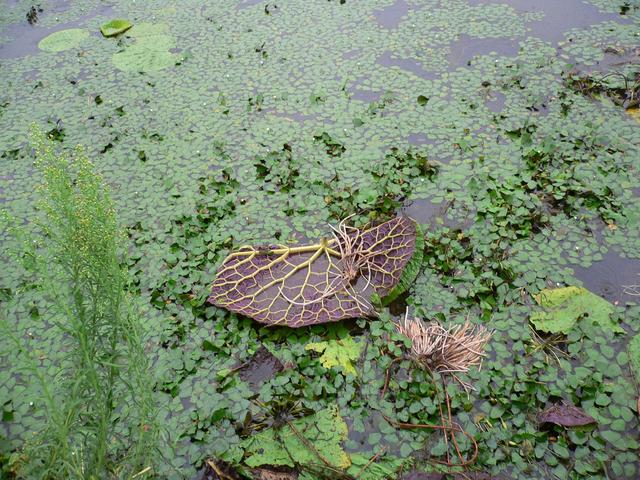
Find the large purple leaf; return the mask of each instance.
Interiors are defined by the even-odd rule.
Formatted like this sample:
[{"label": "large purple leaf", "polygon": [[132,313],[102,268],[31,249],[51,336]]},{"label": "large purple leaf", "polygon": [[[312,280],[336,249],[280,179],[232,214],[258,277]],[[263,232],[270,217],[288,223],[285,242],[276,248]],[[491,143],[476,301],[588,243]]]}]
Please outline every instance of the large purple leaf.
[{"label": "large purple leaf", "polygon": [[596,423],[596,420],[581,409],[573,405],[565,404],[560,404],[549,407],[538,415],[539,424],[550,423],[566,427],[571,427],[582,426]]},{"label": "large purple leaf", "polygon": [[318,244],[293,247],[279,245],[264,247],[246,246],[228,256],[218,270],[209,300],[213,304],[250,317],[264,324],[296,327],[336,321],[347,318],[375,315],[375,311],[370,302],[371,295],[384,296],[399,282],[402,270],[414,254],[416,239],[416,224],[408,217],[397,217],[389,221],[365,230],[359,230],[341,225],[333,239],[322,239]]}]

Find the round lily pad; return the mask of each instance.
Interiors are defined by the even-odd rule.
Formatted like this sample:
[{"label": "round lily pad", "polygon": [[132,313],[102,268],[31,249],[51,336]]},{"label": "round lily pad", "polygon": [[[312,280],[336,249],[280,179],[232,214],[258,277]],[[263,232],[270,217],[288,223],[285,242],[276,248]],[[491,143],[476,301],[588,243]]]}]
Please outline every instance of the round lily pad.
[{"label": "round lily pad", "polygon": [[150,41],[138,44],[132,45],[122,52],[113,55],[113,59],[114,65],[121,70],[126,71],[148,72],[162,69],[175,63],[175,55],[166,50],[162,50],[155,47]]},{"label": "round lily pad", "polygon": [[103,24],[100,28],[100,30],[104,37],[112,37],[122,33],[130,29],[133,25],[129,21],[122,19],[114,19],[107,23]]},{"label": "round lily pad", "polygon": [[89,32],[84,29],[77,29],[67,29],[52,33],[39,42],[38,46],[41,50],[49,52],[59,52],[71,49],[78,46],[89,36]]},{"label": "round lily pad", "polygon": [[135,38],[135,42],[131,45],[127,46],[124,50],[113,55],[113,63],[119,69],[124,71],[145,72],[156,71],[175,64],[177,56],[168,50],[175,47],[175,41],[174,37],[166,33],[168,29],[166,25],[144,23],[135,26],[130,32],[131,36]]}]

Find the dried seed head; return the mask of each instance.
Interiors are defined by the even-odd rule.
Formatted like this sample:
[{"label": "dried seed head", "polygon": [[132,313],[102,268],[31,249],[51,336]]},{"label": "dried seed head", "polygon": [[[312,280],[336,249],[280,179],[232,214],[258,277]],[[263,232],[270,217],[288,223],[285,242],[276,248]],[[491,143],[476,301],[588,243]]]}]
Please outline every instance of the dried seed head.
[{"label": "dried seed head", "polygon": [[467,372],[471,366],[480,366],[485,355],[483,351],[493,334],[483,326],[473,325],[467,320],[464,324],[451,326],[447,328],[434,321],[426,323],[419,319],[409,319],[407,310],[404,320],[396,325],[399,332],[411,340],[411,355],[420,363],[430,370],[442,374],[451,374],[466,390],[471,386],[461,381],[455,374]]}]

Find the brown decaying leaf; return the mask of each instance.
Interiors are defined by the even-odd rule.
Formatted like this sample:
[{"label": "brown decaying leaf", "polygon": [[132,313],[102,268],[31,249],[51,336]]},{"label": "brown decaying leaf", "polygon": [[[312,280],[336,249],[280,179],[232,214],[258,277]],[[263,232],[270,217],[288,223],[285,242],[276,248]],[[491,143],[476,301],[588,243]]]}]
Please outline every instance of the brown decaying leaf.
[{"label": "brown decaying leaf", "polygon": [[416,225],[410,218],[401,216],[376,226],[362,230],[347,226],[344,221],[334,230],[333,239],[322,239],[318,244],[294,247],[279,245],[265,247],[243,246],[224,260],[213,283],[209,302],[247,316],[265,324],[298,327],[341,320],[347,318],[371,316],[376,314],[369,300],[373,292],[383,298],[399,282],[402,271],[414,253],[416,238]]},{"label": "brown decaying leaf", "polygon": [[595,419],[589,415],[583,410],[573,405],[567,404],[560,404],[549,407],[538,415],[538,420],[540,424],[550,423],[566,427],[571,427],[582,426],[597,423]]}]

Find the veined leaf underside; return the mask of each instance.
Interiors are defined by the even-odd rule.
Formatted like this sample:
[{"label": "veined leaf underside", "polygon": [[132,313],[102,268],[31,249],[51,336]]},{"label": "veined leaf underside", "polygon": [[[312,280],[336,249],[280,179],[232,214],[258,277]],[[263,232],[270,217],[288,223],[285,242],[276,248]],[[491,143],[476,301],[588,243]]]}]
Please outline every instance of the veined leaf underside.
[{"label": "veined leaf underside", "polygon": [[389,221],[364,230],[360,230],[340,224],[332,239],[323,239],[315,245],[295,246],[273,245],[265,247],[244,246],[229,255],[222,264],[213,285],[209,302],[247,316],[265,324],[298,327],[341,320],[347,318],[375,315],[375,311],[369,300],[373,293],[383,297],[398,283],[402,270],[415,251],[416,224],[408,217],[397,217]]}]

